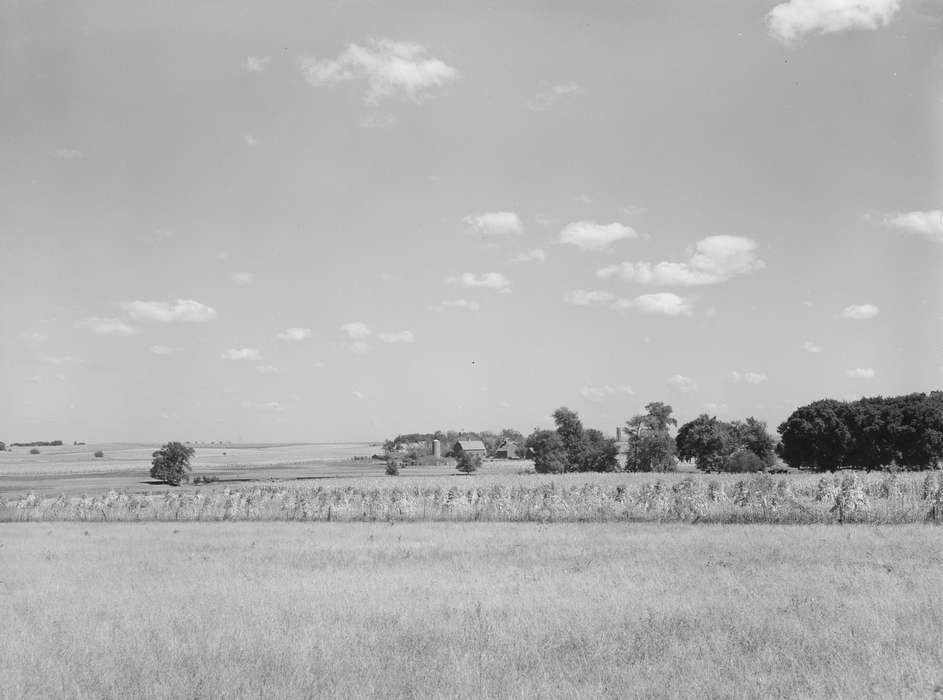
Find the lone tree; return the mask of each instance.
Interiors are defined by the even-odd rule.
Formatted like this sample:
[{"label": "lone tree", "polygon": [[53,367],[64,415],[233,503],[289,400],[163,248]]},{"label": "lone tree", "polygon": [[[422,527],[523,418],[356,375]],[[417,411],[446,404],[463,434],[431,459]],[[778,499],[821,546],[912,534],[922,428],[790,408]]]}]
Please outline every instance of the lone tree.
[{"label": "lone tree", "polygon": [[161,449],[153,453],[152,467],[150,471],[151,477],[172,486],[179,486],[182,481],[189,481],[189,473],[191,469],[189,461],[195,452],[193,448],[175,441],[166,443]]},{"label": "lone tree", "polygon": [[627,454],[626,471],[666,472],[675,470],[677,449],[674,438],[670,435],[670,428],[677,425],[676,419],[672,417],[673,407],[661,402],[652,402],[645,406],[647,413],[634,416],[627,422],[629,450]]},{"label": "lone tree", "polygon": [[462,450],[459,454],[456,467],[458,471],[468,474],[475,472],[481,465],[482,461],[480,455],[470,453],[466,451]]}]

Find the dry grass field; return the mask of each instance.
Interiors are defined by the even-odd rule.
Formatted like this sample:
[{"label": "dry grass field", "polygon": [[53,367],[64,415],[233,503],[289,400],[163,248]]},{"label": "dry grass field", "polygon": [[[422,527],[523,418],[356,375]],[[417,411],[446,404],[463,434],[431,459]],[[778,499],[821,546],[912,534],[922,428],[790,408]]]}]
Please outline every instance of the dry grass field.
[{"label": "dry grass field", "polygon": [[943,677],[943,539],[933,526],[713,526],[676,524],[336,523],[225,523],[19,523],[0,527],[0,694],[4,697],[497,697],[928,698],[939,692]]}]

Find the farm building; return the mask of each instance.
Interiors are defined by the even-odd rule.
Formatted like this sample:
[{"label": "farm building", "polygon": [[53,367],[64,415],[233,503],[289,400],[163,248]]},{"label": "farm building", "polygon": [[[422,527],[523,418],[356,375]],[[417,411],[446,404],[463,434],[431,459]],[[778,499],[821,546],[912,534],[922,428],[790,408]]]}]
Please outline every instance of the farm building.
[{"label": "farm building", "polygon": [[482,458],[486,457],[486,449],[484,443],[480,440],[459,440],[454,444],[452,451],[452,455],[457,458],[463,452],[472,455],[476,455]]},{"label": "farm building", "polygon": [[516,459],[520,457],[522,450],[517,444],[517,443],[511,440],[504,440],[495,448],[495,457],[501,459]]}]

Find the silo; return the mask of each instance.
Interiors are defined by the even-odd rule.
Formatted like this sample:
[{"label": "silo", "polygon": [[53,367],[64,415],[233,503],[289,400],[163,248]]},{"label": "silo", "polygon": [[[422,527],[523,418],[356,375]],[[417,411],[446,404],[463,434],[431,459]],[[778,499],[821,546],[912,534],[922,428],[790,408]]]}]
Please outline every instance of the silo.
[{"label": "silo", "polygon": [[433,443],[433,455],[436,459],[441,457],[441,445],[440,440],[434,438]]}]

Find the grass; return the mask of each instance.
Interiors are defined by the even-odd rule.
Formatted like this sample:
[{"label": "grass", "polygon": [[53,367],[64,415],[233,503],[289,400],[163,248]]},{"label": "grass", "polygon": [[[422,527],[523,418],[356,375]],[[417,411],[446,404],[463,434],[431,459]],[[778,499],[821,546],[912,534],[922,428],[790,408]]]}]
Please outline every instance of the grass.
[{"label": "grass", "polygon": [[23,523],[0,528],[0,620],[0,693],[5,697],[461,697],[696,697],[741,698],[930,697],[943,680],[943,595],[943,542],[937,529],[927,526],[872,527],[650,524],[366,523],[225,523]]}]

